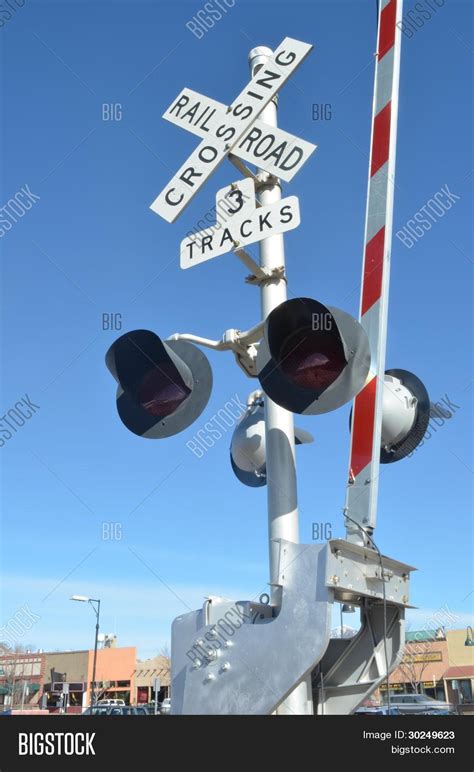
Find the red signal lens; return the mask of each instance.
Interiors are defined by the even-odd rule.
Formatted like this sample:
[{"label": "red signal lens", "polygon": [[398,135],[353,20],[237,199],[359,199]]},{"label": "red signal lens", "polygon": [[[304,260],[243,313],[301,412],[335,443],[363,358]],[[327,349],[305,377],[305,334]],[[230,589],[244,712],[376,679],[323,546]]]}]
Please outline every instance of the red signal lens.
[{"label": "red signal lens", "polygon": [[175,367],[169,363],[163,363],[156,366],[145,375],[138,389],[138,399],[145,410],[153,416],[164,417],[168,416],[175,412],[191,393],[191,389],[187,387],[178,374]]},{"label": "red signal lens", "polygon": [[296,384],[302,388],[315,390],[321,393],[327,388],[339,377],[347,363],[341,342],[332,332],[313,331],[311,326],[297,329],[283,341],[279,355],[280,367],[284,374]]}]

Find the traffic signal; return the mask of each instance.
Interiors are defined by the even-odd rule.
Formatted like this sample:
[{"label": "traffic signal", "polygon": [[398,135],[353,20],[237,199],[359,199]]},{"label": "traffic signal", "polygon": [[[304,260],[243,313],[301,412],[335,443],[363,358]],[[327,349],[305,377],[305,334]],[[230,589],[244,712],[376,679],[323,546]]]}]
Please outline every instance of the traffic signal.
[{"label": "traffic signal", "polygon": [[146,330],[134,330],[123,335],[114,342],[106,354],[106,365],[118,384],[117,395],[117,410],[122,421],[129,430],[140,436],[152,439],[164,438],[179,433],[193,423],[203,411],[209,399],[212,387],[212,372],[206,356],[193,344],[183,341],[163,341],[153,332]]},{"label": "traffic signal", "polygon": [[[249,405],[233,434],[230,450],[230,457],[232,469],[240,482],[251,487],[259,487],[266,484],[266,452],[263,398],[258,401]],[[304,444],[313,442],[312,434],[295,426],[295,445]]]},{"label": "traffic signal", "polygon": [[303,297],[284,301],[270,313],[264,324],[264,338],[260,344],[257,359],[257,374],[264,392],[276,403],[294,413],[307,414],[326,413],[339,407],[353,398],[364,387],[370,366],[370,353],[367,335],[359,322],[342,310],[324,305],[316,300]]},{"label": "traffic signal", "polygon": [[384,381],[382,416],[381,447],[381,463],[391,463],[402,459],[414,451],[425,435],[430,418],[431,405],[428,393],[423,383],[411,372],[401,369],[390,369],[385,372]]}]

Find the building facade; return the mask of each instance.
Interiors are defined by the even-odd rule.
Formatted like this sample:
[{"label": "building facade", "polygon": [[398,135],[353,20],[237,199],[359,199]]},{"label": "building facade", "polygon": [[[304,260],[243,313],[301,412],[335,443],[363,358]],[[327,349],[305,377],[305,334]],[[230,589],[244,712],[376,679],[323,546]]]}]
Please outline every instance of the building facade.
[{"label": "building facade", "polygon": [[[80,712],[91,703],[92,691],[94,650],[83,650],[81,651],[49,652],[44,654],[46,675],[43,692],[42,702],[52,713],[69,707],[69,712]],[[136,648],[132,647],[101,648],[97,652],[96,677],[96,699],[121,698],[128,704],[134,701],[135,685]]]},{"label": "building facade", "polygon": [[[168,657],[160,655],[155,657],[137,662],[135,674],[136,694],[136,704],[150,703],[158,697],[158,702],[169,696],[170,688],[170,661]],[[155,686],[159,686],[157,696],[155,692]]]},{"label": "building facade", "polygon": [[41,653],[19,653],[12,651],[7,651],[4,647],[0,656],[0,711],[6,708],[23,709],[36,708],[43,690],[46,667],[45,655]]},{"label": "building facade", "polygon": [[[438,700],[449,702],[459,707],[461,712],[474,713],[474,647],[467,629],[447,630],[441,628],[437,630],[426,630],[407,633],[404,654],[399,666],[389,676],[389,686],[391,694],[421,693]],[[385,683],[380,686],[378,697],[384,700],[388,688]]]},{"label": "building facade", "polygon": [[474,703],[474,641],[469,630],[448,630],[446,634],[448,647],[449,667],[444,676],[446,687],[446,694],[449,701],[458,704],[462,707]]},{"label": "building facade", "polygon": [[[408,634],[403,658],[399,666],[391,674],[389,680],[391,694],[422,693],[442,701],[446,699],[444,679],[444,674],[449,667],[448,645],[444,633],[431,631],[420,631]],[[380,688],[381,693],[386,692],[386,684],[382,684]]]}]

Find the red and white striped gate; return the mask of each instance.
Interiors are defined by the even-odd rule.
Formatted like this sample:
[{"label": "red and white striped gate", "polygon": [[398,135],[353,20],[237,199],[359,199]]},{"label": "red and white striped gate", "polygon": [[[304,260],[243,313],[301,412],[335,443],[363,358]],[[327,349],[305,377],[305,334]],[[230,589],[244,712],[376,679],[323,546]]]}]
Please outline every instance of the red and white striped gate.
[{"label": "red and white striped gate", "polygon": [[360,311],[360,321],[368,335],[371,353],[371,366],[366,385],[356,397],[353,406],[349,478],[345,507],[347,538],[358,543],[366,543],[364,533],[358,526],[371,533],[375,526],[376,520],[381,438],[383,380],[385,364],[394,189],[401,38],[402,0],[383,0],[380,4],[376,60],[367,205],[366,212],[364,251]]}]

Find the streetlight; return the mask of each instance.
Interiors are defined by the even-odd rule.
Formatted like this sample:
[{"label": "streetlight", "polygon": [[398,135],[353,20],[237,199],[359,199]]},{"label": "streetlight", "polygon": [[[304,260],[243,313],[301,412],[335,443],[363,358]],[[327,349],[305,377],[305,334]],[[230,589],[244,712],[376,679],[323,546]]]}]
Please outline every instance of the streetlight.
[{"label": "streetlight", "polygon": [[92,680],[92,693],[91,706],[94,706],[96,701],[96,666],[98,642],[99,626],[100,604],[100,599],[95,599],[80,595],[72,595],[70,600],[82,602],[86,602],[90,604],[96,616],[95,640],[94,649],[93,669]]}]

